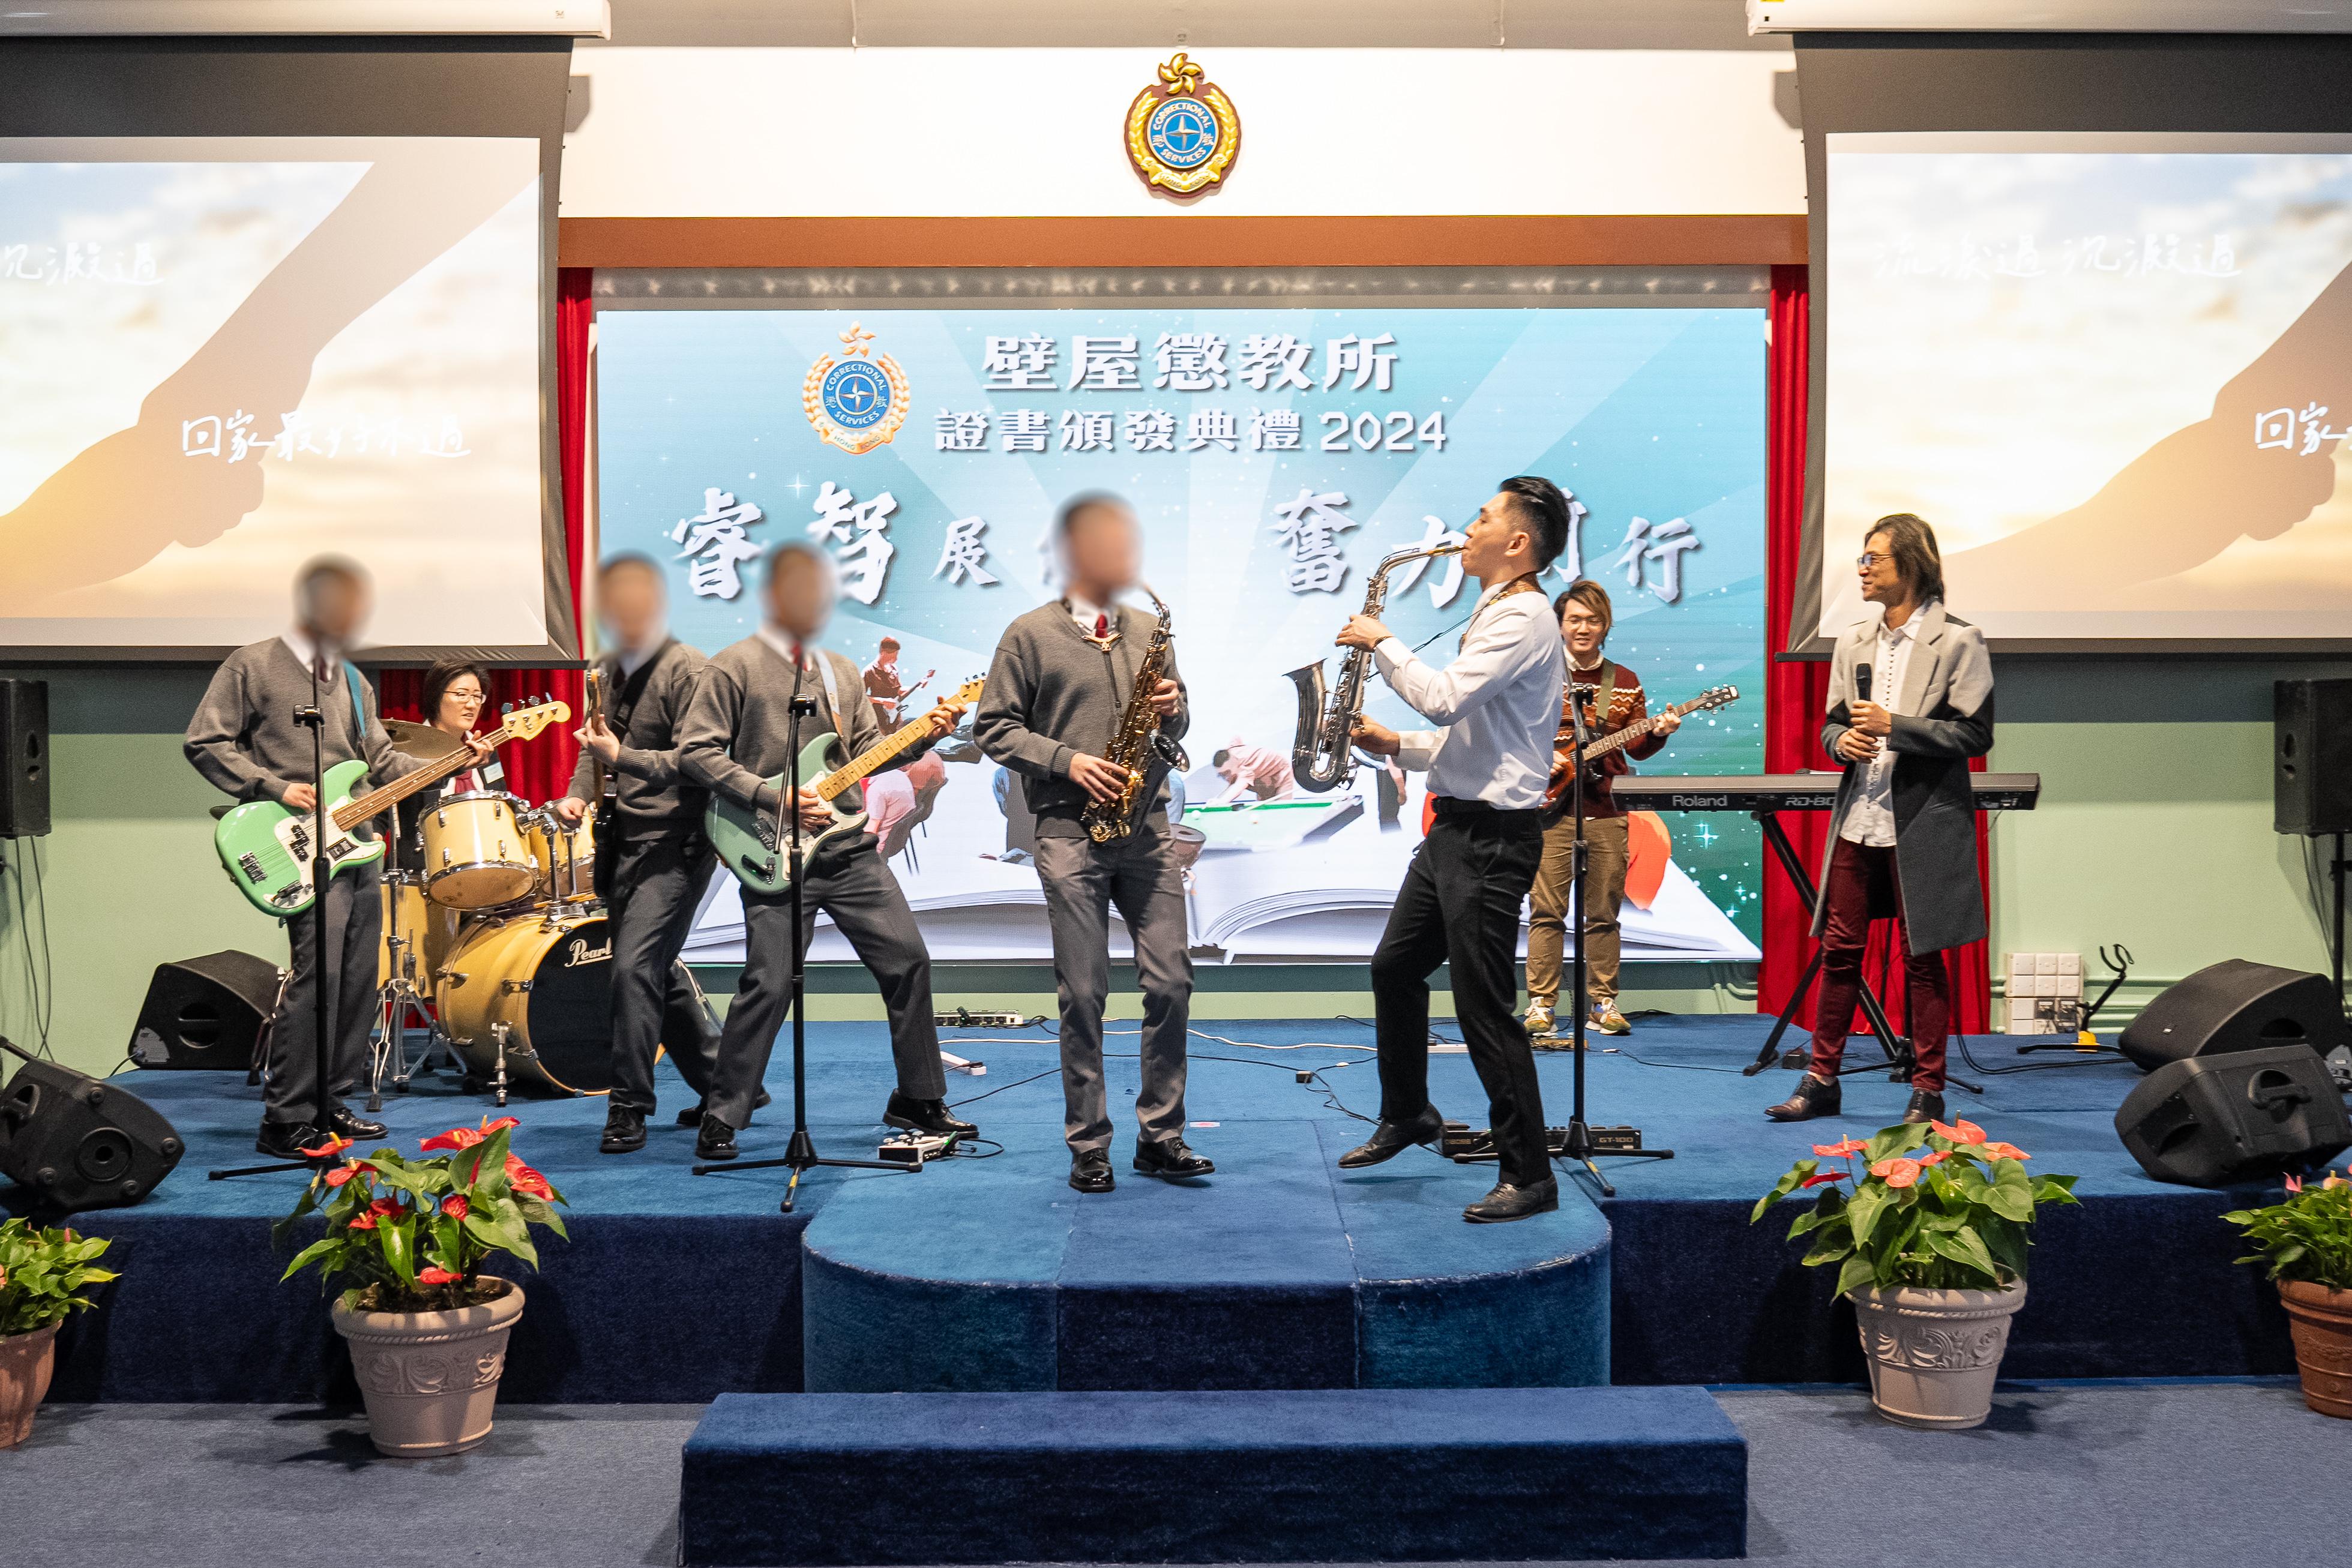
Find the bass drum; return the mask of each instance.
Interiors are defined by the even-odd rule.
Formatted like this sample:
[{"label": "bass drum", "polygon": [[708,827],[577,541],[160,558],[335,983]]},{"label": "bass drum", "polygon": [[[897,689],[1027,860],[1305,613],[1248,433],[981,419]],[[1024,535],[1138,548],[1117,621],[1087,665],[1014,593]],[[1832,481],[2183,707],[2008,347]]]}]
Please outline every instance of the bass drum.
[{"label": "bass drum", "polygon": [[504,1051],[508,1081],[581,1095],[610,1092],[611,937],[604,915],[564,911],[546,919],[530,914],[487,921],[467,931],[439,973],[436,999],[441,1024],[470,1072],[484,1079],[495,1076],[499,1053],[497,1025],[506,1025]]}]

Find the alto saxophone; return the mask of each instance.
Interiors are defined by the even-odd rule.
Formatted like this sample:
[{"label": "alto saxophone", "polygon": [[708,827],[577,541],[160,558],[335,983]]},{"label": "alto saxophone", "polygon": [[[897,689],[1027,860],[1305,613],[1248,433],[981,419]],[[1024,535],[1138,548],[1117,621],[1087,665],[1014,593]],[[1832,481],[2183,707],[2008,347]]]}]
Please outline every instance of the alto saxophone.
[{"label": "alto saxophone", "polygon": [[1165,676],[1171,651],[1171,612],[1147,583],[1139,585],[1155,608],[1157,620],[1118,729],[1105,753],[1105,760],[1127,771],[1127,780],[1117,799],[1107,802],[1090,800],[1082,811],[1081,821],[1092,841],[1100,843],[1130,835],[1135,824],[1135,811],[1155,758],[1180,773],[1190,769],[1189,758],[1178,742],[1160,732],[1160,716],[1151,702],[1158,685]]},{"label": "alto saxophone", "polygon": [[[1292,758],[1295,777],[1300,789],[1324,793],[1350,780],[1355,768],[1352,726],[1362,707],[1372,655],[1369,650],[1350,649],[1341,662],[1339,677],[1327,700],[1323,665],[1319,660],[1286,673],[1297,690],[1297,726]],[[1457,543],[1395,551],[1381,560],[1370,575],[1361,614],[1377,618],[1384,607],[1390,575],[1397,569],[1414,560],[1460,554],[1464,547]]]}]

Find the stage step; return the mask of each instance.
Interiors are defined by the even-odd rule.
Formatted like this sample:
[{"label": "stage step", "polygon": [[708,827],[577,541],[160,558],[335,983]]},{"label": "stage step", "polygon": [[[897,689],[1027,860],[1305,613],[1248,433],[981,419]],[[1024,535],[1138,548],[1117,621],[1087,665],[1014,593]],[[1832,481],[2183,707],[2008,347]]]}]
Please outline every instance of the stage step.
[{"label": "stage step", "polygon": [[1747,1444],[1711,1396],[1698,1387],[730,1395],[715,1401],[683,1450],[681,1554],[688,1568],[749,1568],[770,1564],[1472,1561],[1596,1558],[1727,1558],[1745,1553]]}]

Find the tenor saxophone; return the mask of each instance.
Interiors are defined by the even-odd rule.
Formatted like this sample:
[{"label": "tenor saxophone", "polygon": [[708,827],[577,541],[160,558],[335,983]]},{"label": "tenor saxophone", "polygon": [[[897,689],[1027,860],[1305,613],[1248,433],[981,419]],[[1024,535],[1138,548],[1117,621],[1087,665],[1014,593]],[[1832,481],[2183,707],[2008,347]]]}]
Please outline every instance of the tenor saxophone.
[{"label": "tenor saxophone", "polygon": [[1092,841],[1101,843],[1129,835],[1135,827],[1136,808],[1150,777],[1150,765],[1157,759],[1178,772],[1189,771],[1190,761],[1180,744],[1160,732],[1160,716],[1152,703],[1153,693],[1165,675],[1171,652],[1171,612],[1147,583],[1139,586],[1151,601],[1158,617],[1118,729],[1105,753],[1105,760],[1127,770],[1127,780],[1119,795],[1110,802],[1088,801],[1080,819]]},{"label": "tenor saxophone", "polygon": [[[1339,677],[1327,697],[1323,665],[1319,660],[1286,673],[1297,688],[1298,706],[1297,733],[1292,756],[1294,774],[1301,789],[1325,793],[1350,780],[1355,768],[1352,726],[1362,706],[1372,655],[1369,650],[1350,649],[1340,663]],[[1389,578],[1397,569],[1414,560],[1460,554],[1464,547],[1456,543],[1398,550],[1382,559],[1370,574],[1361,614],[1378,618],[1384,607]]]}]

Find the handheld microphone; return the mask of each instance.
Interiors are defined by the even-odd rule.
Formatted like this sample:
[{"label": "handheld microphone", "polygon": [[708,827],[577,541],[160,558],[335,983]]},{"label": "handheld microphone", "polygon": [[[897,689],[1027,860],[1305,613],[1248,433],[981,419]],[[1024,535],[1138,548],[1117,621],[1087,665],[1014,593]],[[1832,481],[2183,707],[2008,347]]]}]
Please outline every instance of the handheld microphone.
[{"label": "handheld microphone", "polygon": [[1856,699],[1860,701],[1871,701],[1873,678],[1873,666],[1858,663],[1853,672],[1853,676]]}]

